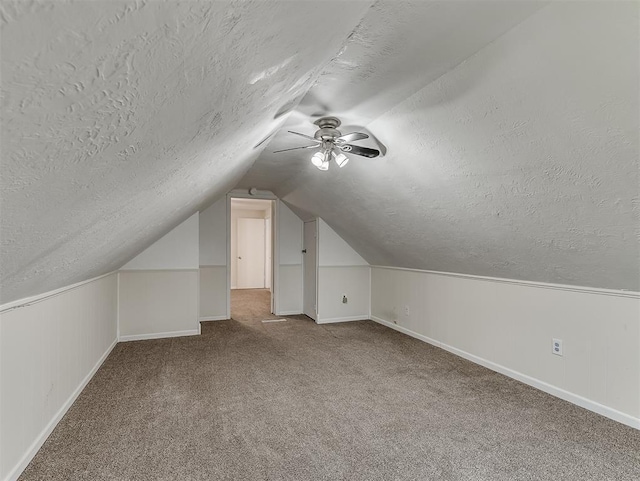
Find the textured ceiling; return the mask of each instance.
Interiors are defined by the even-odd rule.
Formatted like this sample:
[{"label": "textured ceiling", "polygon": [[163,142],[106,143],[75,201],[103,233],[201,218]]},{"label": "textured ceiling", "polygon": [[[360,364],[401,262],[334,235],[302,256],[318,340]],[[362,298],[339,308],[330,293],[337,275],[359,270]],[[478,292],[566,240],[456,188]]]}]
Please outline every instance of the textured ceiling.
[{"label": "textured ceiling", "polygon": [[[1,303],[73,283],[115,269],[205,204],[230,189],[241,178],[261,150],[253,147],[285,120],[287,115],[274,119],[288,105],[295,105],[316,79],[323,67],[337,54],[372,2],[269,2],[259,1],[217,2],[52,2],[3,1],[0,5],[2,94],[1,225]],[[314,21],[321,7],[342,12],[327,22]]]},{"label": "textured ceiling", "polygon": [[[379,29],[380,8],[374,8],[364,19],[349,45],[325,70],[286,127],[306,133],[315,131],[308,117],[323,112],[323,103],[329,102],[328,111],[343,115],[349,124],[364,126],[389,148],[386,157],[371,160],[354,156],[346,168],[320,172],[309,164],[310,150],[274,155],[271,151],[304,144],[284,132],[277,134],[238,186],[272,189],[301,215],[320,215],[370,263],[536,281],[640,291],[639,208],[639,47],[638,4],[634,2],[555,2],[548,5],[512,2],[508,4],[476,3],[474,12],[456,1],[404,10],[403,29],[392,22],[388,29]],[[407,68],[421,76],[422,85],[390,78],[389,65]],[[412,39],[429,36],[431,29],[415,31],[421,20],[440,30],[427,43],[415,45]],[[414,61],[404,64],[396,55],[405,55]]]},{"label": "textured ceiling", "polygon": [[[600,287],[640,290],[638,231],[638,7],[636,2],[554,2],[454,1],[440,2],[383,0],[326,2],[245,1],[231,2],[1,2],[2,152],[0,176],[1,298],[4,302],[53,289],[118,268],[187,217],[237,185],[272,190],[299,212],[321,216],[371,263]],[[340,116],[348,126],[366,128],[389,148],[387,157],[371,160],[356,157],[343,169],[320,173],[308,163],[308,152],[273,155],[271,151],[303,144],[284,129],[313,133],[312,119],[325,112]]]}]

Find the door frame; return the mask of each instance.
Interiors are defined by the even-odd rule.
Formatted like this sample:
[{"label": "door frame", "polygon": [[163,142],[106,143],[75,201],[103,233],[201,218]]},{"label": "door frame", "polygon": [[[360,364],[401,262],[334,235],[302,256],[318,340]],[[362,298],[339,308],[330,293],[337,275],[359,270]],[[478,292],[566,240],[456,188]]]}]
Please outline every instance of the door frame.
[{"label": "door frame", "polygon": [[278,298],[279,258],[277,227],[279,204],[277,196],[269,191],[258,191],[253,195],[249,194],[247,190],[233,190],[226,195],[226,313],[227,319],[231,319],[231,198],[238,198],[260,200],[269,200],[273,201],[271,214],[272,222],[271,226],[272,240],[272,269],[271,292],[271,312],[276,314],[278,306],[277,302]]}]

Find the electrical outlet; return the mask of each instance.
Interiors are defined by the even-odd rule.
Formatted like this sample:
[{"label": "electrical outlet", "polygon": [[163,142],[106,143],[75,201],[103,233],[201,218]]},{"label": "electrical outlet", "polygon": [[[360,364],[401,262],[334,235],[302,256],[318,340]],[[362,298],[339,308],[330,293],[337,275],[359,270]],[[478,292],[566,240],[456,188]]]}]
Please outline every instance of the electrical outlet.
[{"label": "electrical outlet", "polygon": [[344,304],[348,303],[348,299],[346,295],[344,294],[343,293],[342,299],[342,303]]},{"label": "electrical outlet", "polygon": [[405,316],[410,316],[410,309],[408,305],[406,305],[405,304],[404,309]]},{"label": "electrical outlet", "polygon": [[552,352],[554,355],[563,356],[563,341],[560,339],[553,338],[552,341]]}]

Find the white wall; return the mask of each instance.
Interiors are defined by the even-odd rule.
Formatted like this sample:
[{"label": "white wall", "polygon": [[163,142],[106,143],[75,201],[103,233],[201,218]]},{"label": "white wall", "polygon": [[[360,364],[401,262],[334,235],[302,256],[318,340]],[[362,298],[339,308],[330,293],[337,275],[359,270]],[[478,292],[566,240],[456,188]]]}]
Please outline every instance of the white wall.
[{"label": "white wall", "polygon": [[200,213],[199,237],[200,259],[200,305],[199,316],[201,320],[218,320],[227,318],[227,276],[226,263],[227,241],[226,206],[226,197],[225,196]]},{"label": "white wall", "polygon": [[164,236],[122,267],[123,270],[181,269],[199,269],[199,221],[197,212]]},{"label": "white wall", "polygon": [[276,315],[286,315],[301,314],[303,310],[303,277],[302,260],[303,238],[303,221],[278,199],[278,211],[277,220],[278,226],[277,233],[279,274],[278,272],[277,307]]},{"label": "white wall", "polygon": [[119,273],[119,324],[120,340],[133,340],[195,334],[200,333],[199,318],[199,216],[197,212],[123,267]]},{"label": "white wall", "polygon": [[[343,321],[369,319],[370,303],[370,268],[368,263],[350,246],[322,219],[318,219],[318,324]],[[342,302],[343,296],[347,296],[347,304]]]},{"label": "white wall", "polygon": [[368,266],[369,264],[345,241],[323,220],[319,218],[318,227],[319,243],[318,262],[319,266]]},{"label": "white wall", "polygon": [[222,320],[227,319],[227,271],[226,266],[200,266],[200,283],[199,318],[201,321]]},{"label": "white wall", "polygon": [[199,274],[197,270],[170,270],[138,271],[132,270],[119,272],[119,328],[121,341],[192,335],[200,334],[198,292]]},{"label": "white wall", "polygon": [[[556,288],[552,285],[503,280],[498,281],[465,276],[387,268],[372,267],[371,308],[372,319],[441,347],[567,400],[640,429],[640,294],[631,294],[628,298],[622,293],[568,287]],[[564,357],[551,354],[552,338],[559,338],[563,340]],[[410,309],[407,316],[405,306]]]},{"label": "white wall", "polygon": [[199,266],[226,266],[226,249],[227,243],[226,220],[226,198],[223,197],[204,210],[199,213]]},{"label": "white wall", "polygon": [[88,282],[32,304],[0,314],[0,480],[16,479],[34,455],[117,342],[117,278],[115,273]]}]

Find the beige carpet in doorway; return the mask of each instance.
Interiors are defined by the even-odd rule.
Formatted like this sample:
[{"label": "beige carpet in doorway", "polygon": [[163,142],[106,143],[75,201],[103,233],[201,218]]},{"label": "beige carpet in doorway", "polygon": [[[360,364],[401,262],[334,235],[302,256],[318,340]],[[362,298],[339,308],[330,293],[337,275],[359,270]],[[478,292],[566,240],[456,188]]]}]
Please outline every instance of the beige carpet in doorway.
[{"label": "beige carpet in doorway", "polygon": [[279,317],[270,313],[271,297],[271,292],[267,289],[235,289],[231,291],[231,316],[233,320],[250,323],[259,322],[264,319],[275,319]]}]

